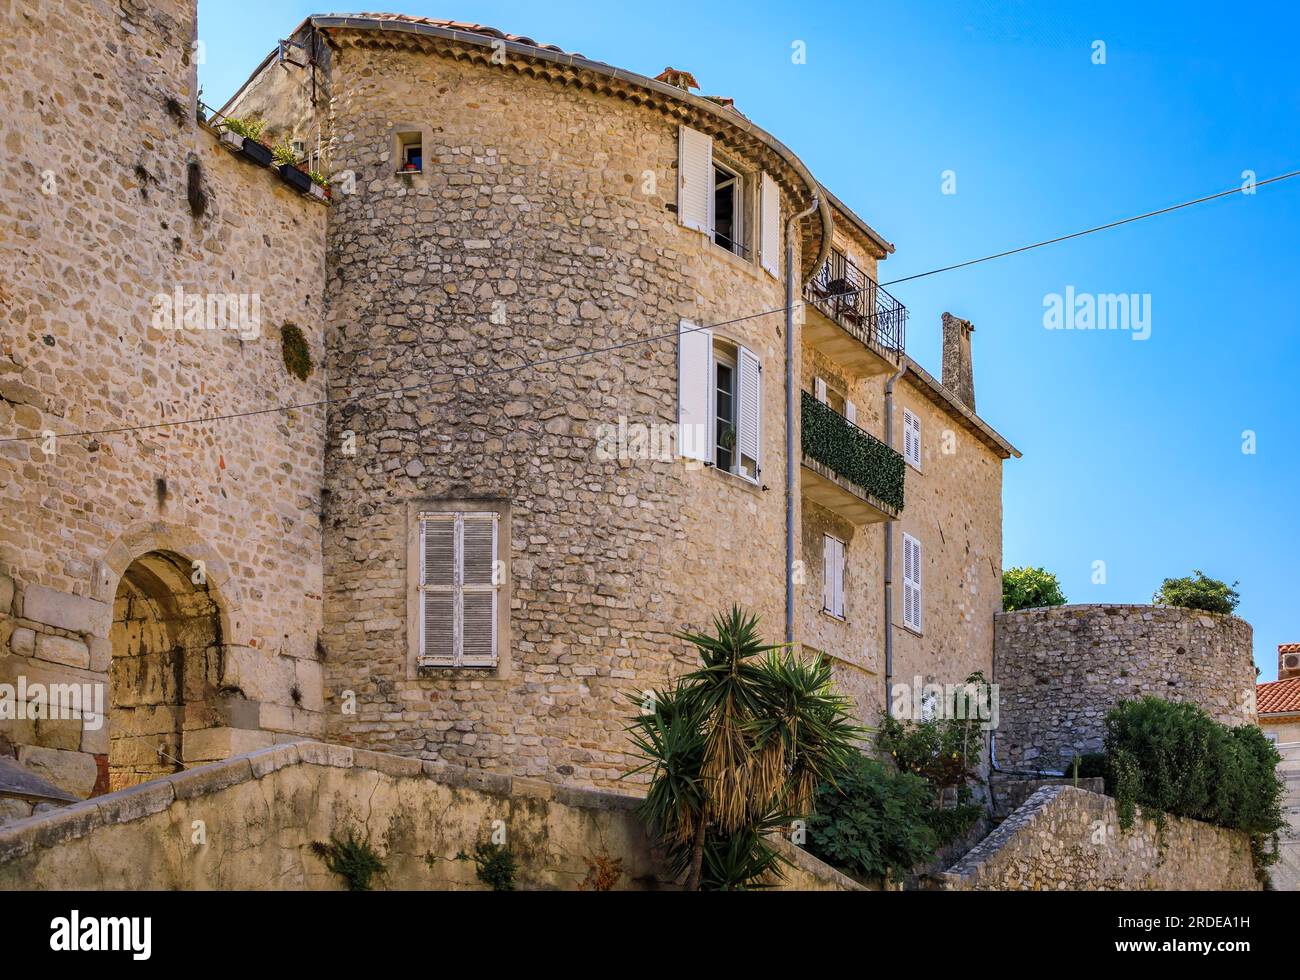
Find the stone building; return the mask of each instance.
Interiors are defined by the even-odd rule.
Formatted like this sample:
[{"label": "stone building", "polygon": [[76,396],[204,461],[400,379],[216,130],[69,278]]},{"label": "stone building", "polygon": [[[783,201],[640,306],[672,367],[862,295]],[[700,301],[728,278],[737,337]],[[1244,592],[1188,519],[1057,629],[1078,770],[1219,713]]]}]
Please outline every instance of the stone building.
[{"label": "stone building", "polygon": [[1258,685],[1256,697],[1261,728],[1265,734],[1275,745],[1281,757],[1277,772],[1285,783],[1284,808],[1289,827],[1281,836],[1279,862],[1270,871],[1273,886],[1279,890],[1300,891],[1300,643],[1278,645],[1278,680]]},{"label": "stone building", "polygon": [[[478,25],[388,15],[312,16],[289,36],[212,121],[256,119],[306,167],[333,176],[331,206],[297,193],[195,115],[194,0],[130,0],[71,12],[17,0],[0,31],[6,64],[30,66],[0,79],[4,238],[6,322],[0,366],[0,624],[0,684],[35,679],[107,685],[107,724],[6,722],[1,746],[77,795],[298,734],[560,782],[625,788],[627,693],[655,689],[694,665],[690,647],[673,637],[735,601],[761,616],[766,634],[827,655],[867,724],[879,718],[891,683],[956,682],[993,665],[993,615],[1000,607],[1001,463],[1017,451],[975,413],[970,322],[945,314],[941,381],[906,355],[906,310],[878,284],[877,265],[894,247],[817,182],[796,155],[721,98],[693,95],[684,71],[651,79]],[[175,292],[260,296],[259,331],[163,329],[153,314]],[[282,355],[288,325],[302,331],[316,369],[299,381]],[[85,178],[83,120],[98,117],[104,149]],[[44,172],[55,172],[58,193],[41,193]],[[73,65],[101,71],[93,87]]]}]

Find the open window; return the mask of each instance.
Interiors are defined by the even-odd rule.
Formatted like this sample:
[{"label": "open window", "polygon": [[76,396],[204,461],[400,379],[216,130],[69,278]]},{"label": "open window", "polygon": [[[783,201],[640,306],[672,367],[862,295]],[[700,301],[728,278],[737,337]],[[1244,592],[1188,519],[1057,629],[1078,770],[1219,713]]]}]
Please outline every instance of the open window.
[{"label": "open window", "polygon": [[714,167],[712,238],[716,244],[738,255],[748,256],[745,233],[745,183],[742,175],[715,160]]},{"label": "open window", "polygon": [[423,173],[423,151],[422,134],[418,132],[402,132],[397,134],[399,152],[398,161],[399,173]]},{"label": "open window", "polygon": [[699,460],[757,483],[761,475],[761,439],[762,393],[761,363],[756,355],[747,348],[713,336],[712,332],[682,320],[679,347],[679,421],[678,446],[682,456]]}]

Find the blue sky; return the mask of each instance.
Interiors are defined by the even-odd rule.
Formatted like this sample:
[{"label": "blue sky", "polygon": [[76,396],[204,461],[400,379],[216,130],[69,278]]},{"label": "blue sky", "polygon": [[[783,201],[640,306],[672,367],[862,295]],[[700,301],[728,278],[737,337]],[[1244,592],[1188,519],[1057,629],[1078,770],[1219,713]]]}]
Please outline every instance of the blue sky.
[{"label": "blue sky", "polygon": [[[1237,11],[1206,3],[887,2],[611,4],[398,0],[389,10],[489,24],[651,76],[668,65],[693,71],[705,93],[731,96],[743,112],[795,150],[822,182],[898,247],[880,271],[886,281],[1238,186],[1246,169],[1263,178],[1300,168],[1300,80],[1293,69],[1298,8],[1266,4]],[[1253,625],[1262,681],[1276,677],[1276,644],[1300,641],[1298,554],[1300,313],[1296,304],[1300,177],[1167,215],[1033,252],[899,285],[892,290],[909,309],[908,351],[938,375],[940,314],[946,310],[973,320],[976,391],[979,413],[1025,453],[1005,466],[1004,565],[1040,564],[1057,573],[1070,602],[1148,602],[1162,579],[1196,569],[1241,585],[1239,614]],[[291,0],[199,0],[205,101],[219,106],[274,45],[306,15],[330,10]],[[1136,342],[1129,331],[1049,331],[1042,326],[1046,295],[1078,292],[1150,295],[1150,337]],[[1105,561],[1106,584],[1092,584],[1094,561]],[[956,194],[943,194],[941,174],[955,172]],[[1244,430],[1255,432],[1256,453],[1242,453]],[[806,45],[806,64],[792,63],[793,42]],[[1105,42],[1106,64],[1092,63],[1096,40]]]}]

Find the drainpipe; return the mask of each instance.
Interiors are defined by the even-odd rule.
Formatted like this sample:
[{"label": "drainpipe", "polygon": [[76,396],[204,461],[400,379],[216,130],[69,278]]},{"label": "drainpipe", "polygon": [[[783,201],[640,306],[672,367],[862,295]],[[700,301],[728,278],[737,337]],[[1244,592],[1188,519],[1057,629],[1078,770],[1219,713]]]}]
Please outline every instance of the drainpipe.
[{"label": "drainpipe", "polygon": [[[885,709],[888,713],[892,695],[893,657],[892,607],[893,521],[885,521],[884,526],[884,561],[883,596],[885,668]],[[893,398],[895,385],[906,369],[905,362],[885,383],[885,445],[893,449]]]},{"label": "drainpipe", "polygon": [[[814,185],[811,202],[805,210],[788,218],[786,225],[785,332],[786,472],[786,529],[785,642],[792,645],[795,635],[795,585],[794,581],[796,472],[798,467],[795,442],[796,420],[794,362],[795,348],[794,344],[795,318],[794,314],[796,274],[795,261],[795,230],[799,222],[820,208],[820,188]],[[830,246],[830,237],[824,226],[820,253],[813,267],[814,273],[824,261]]]}]

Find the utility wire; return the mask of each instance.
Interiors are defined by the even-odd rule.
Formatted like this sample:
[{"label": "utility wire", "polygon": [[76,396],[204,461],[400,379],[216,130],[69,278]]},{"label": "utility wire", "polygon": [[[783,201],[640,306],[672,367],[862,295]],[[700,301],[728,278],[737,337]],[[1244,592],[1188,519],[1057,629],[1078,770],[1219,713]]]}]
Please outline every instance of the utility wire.
[{"label": "utility wire", "polygon": [[[84,430],[55,434],[56,438],[70,438],[116,434],[243,418],[267,414],[349,403],[369,398],[384,397],[429,389],[444,383],[514,374],[541,367],[632,347],[674,339],[681,335],[734,324],[785,311],[788,307],[779,307],[731,319],[644,337],[606,346],[528,362],[518,366],[447,375],[414,385],[354,394],[335,399],[328,398],[312,401],[239,412],[94,430]],[[45,435],[4,437],[0,443],[41,441]],[[519,351],[507,351],[516,355]]]},{"label": "utility wire", "polygon": [[[1016,254],[1048,245],[1054,244],[1174,211],[1226,196],[1243,192],[1239,186],[1231,189],[1160,209],[1047,240],[917,274],[881,283],[882,287],[906,282]],[[1299,170],[1255,182],[1253,186],[1257,187],[1299,176]]]},{"label": "utility wire", "polygon": [[[683,334],[737,323],[785,311],[787,307],[779,307],[733,319],[636,339],[612,345],[529,362],[517,367],[454,374],[420,384],[349,395],[338,399],[326,398],[309,402],[273,406],[249,411],[55,434],[57,438],[72,438],[126,433],[229,420],[348,403],[374,397],[400,395],[413,391],[425,390],[444,383],[518,373],[536,368],[642,345],[674,339]],[[1237,187],[1189,201],[1040,242],[885,282],[881,286],[894,285],[985,262],[1091,234],[1241,192],[1241,188]],[[45,435],[0,438],[0,444],[41,441]],[[1298,170],[1256,182],[1257,187],[1300,176]]]}]

